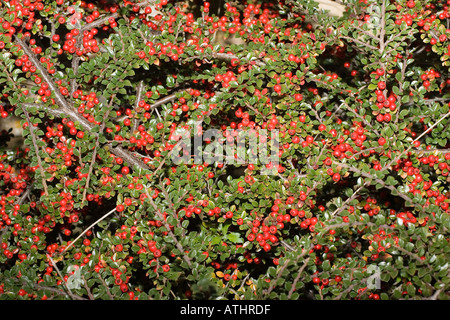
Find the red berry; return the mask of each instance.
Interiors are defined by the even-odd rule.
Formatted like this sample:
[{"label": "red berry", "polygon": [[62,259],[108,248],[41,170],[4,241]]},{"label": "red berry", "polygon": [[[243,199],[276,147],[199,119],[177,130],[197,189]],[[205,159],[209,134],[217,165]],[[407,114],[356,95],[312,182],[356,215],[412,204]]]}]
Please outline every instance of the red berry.
[{"label": "red berry", "polygon": [[333,181],[337,182],[339,181],[341,177],[339,173],[334,173],[332,177]]},{"label": "red berry", "polygon": [[380,90],[384,90],[386,87],[386,83],[384,81],[380,81],[379,83],[378,81],[378,87]]},{"label": "red berry", "polygon": [[302,94],[298,93],[294,95],[294,99],[297,101],[302,101],[303,99],[303,98]]},{"label": "red berry", "polygon": [[407,3],[408,8],[412,9],[413,8],[415,7],[415,2],[411,0],[409,0]]}]

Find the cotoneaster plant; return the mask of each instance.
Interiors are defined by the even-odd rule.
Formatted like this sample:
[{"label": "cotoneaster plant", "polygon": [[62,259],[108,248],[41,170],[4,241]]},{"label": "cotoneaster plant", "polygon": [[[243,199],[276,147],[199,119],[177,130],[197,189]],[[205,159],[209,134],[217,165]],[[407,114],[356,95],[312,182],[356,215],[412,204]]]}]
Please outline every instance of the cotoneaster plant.
[{"label": "cotoneaster plant", "polygon": [[[6,130],[0,134],[0,299],[120,299],[131,300],[164,299],[449,299],[449,152],[450,57],[449,1],[343,0],[337,13],[323,11],[315,1],[219,1],[215,2],[155,0],[139,1],[92,1],[2,0],[0,8],[0,116],[7,121],[20,116],[25,144],[14,150],[7,144],[12,135]],[[223,135],[223,141],[233,141],[235,131],[278,133],[277,162],[193,161],[175,163],[172,156],[182,129],[198,134],[214,128]],[[199,148],[205,152],[212,140],[206,139]]]}]

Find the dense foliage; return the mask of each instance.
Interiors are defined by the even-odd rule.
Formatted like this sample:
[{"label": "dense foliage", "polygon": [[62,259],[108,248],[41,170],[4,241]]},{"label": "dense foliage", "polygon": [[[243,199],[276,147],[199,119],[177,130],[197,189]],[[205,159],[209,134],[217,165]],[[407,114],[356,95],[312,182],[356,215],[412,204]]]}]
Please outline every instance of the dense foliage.
[{"label": "dense foliage", "polygon": [[[1,132],[0,151],[0,299],[441,299],[449,298],[449,191],[450,14],[447,1],[343,0],[336,15],[325,12],[315,1],[174,1],[167,0],[123,1],[2,0],[0,6],[0,115],[7,120],[16,116],[22,119],[24,146],[13,150],[8,146],[9,132]],[[219,163],[174,163],[171,157],[178,129],[189,128],[200,120],[203,131],[214,128],[222,131],[226,140],[234,129],[279,132],[279,162],[234,164],[230,159]],[[276,170],[264,175],[263,168]]]}]

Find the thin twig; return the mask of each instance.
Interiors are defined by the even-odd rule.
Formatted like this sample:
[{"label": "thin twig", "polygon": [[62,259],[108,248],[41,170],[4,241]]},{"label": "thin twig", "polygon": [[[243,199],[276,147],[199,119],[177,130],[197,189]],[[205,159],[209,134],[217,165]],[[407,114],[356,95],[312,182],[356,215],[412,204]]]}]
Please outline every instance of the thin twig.
[{"label": "thin twig", "polygon": [[450,112],[449,112],[443,116],[435,123],[420,135],[413,141],[413,143],[419,140],[420,139],[426,134],[439,124],[440,122],[448,116],[450,115]]},{"label": "thin twig", "polygon": [[352,196],[347,199],[344,203],[331,214],[331,217],[333,217],[337,214],[338,214],[344,210],[350,202],[356,198],[361,190],[369,183],[367,182],[365,182],[363,186],[361,186],[354,192]]},{"label": "thin twig", "polygon": [[296,285],[299,280],[301,276],[301,275],[308,264],[310,257],[308,257],[303,264],[299,270],[297,275],[292,284],[292,286],[288,294],[287,298],[290,299],[291,299],[292,295],[296,289]]},{"label": "thin twig", "polygon": [[[75,111],[72,107],[65,99],[51,77],[32,51],[22,39],[19,39],[16,35],[15,40],[36,67],[39,72],[40,72],[43,79],[49,85],[49,89],[55,94],[55,101],[65,115],[72,120],[78,122],[86,132],[90,132],[97,137],[97,133],[92,132],[93,126],[90,122]],[[141,169],[148,169],[148,166],[139,159],[133,157],[129,150],[123,149],[122,147],[114,146],[111,143],[106,145],[112,153],[121,158],[131,166],[135,166]]]},{"label": "thin twig", "polygon": [[41,158],[39,154],[39,146],[38,146],[36,137],[35,133],[35,129],[32,122],[31,121],[29,114],[25,107],[22,104],[22,109],[26,117],[30,131],[31,136],[39,168],[41,175],[44,192],[45,195],[48,196],[48,188],[45,177],[45,172],[43,167]]},{"label": "thin twig", "polygon": [[118,17],[120,15],[117,13],[113,13],[113,14],[106,16],[103,17],[91,23],[84,25],[80,30],[80,34],[83,34],[84,31],[99,27],[106,23],[110,18],[114,19]]},{"label": "thin twig", "polygon": [[187,256],[183,247],[178,240],[172,231],[169,224],[166,221],[160,209],[153,200],[149,193],[147,187],[145,190],[147,197],[148,200],[149,198],[150,203],[154,210],[156,215],[157,215],[162,223],[166,229],[171,238],[173,239],[175,244],[177,248],[183,256],[184,259],[189,267],[193,266],[192,265],[191,259]]},{"label": "thin twig", "polygon": [[[39,285],[40,284],[33,284],[34,287],[39,290],[45,290],[61,295],[67,295],[68,293],[63,290],[51,287]],[[77,295],[73,294],[69,294],[69,296],[75,300],[87,300],[87,299]]]},{"label": "thin twig", "polygon": [[64,286],[64,288],[66,288],[70,297],[72,297],[73,294],[70,289],[67,285],[67,284],[64,280],[64,278],[61,273],[59,269],[56,264],[52,258],[49,254],[46,254],[47,258],[48,257],[59,276],[63,282]]},{"label": "thin twig", "polygon": [[74,245],[76,241],[80,238],[88,231],[97,224],[116,211],[116,208],[115,208],[109,212],[93,223],[86,229],[73,241],[66,247],[65,248],[60,254],[62,254],[66,251],[72,246]]},{"label": "thin twig", "polygon": [[359,44],[372,50],[377,51],[379,50],[379,48],[362,41],[358,39],[347,36],[341,36],[341,38],[354,42],[358,43]]},{"label": "thin twig", "polygon": [[[139,109],[139,104],[142,99],[142,95],[145,88],[143,79],[141,80],[138,85],[137,89],[136,90],[136,97],[134,109],[137,113]],[[136,117],[133,122],[132,132],[134,132],[136,131],[138,126],[138,121]]]},{"label": "thin twig", "polygon": [[87,284],[87,282],[84,276],[85,275],[81,275],[82,279],[83,279],[83,283],[84,287],[85,288],[87,293],[90,300],[95,300],[95,297],[93,296],[91,291]]},{"label": "thin twig", "polygon": [[287,267],[290,261],[290,259],[286,259],[285,263],[281,266],[280,270],[278,270],[277,276],[275,279],[271,280],[269,288],[265,291],[265,295],[268,296],[276,286],[276,282],[280,279],[284,271]]},{"label": "thin twig", "polygon": [[391,192],[397,193],[400,197],[406,201],[406,203],[410,203],[415,207],[421,211],[424,212],[424,207],[420,204],[416,204],[410,197],[405,194],[401,192],[396,188],[390,185],[387,185],[383,180],[376,177],[355,167],[350,166],[346,164],[334,161],[333,162],[337,165],[343,167],[355,173],[357,173],[364,177],[371,179],[377,183],[381,185],[387,189],[391,190]]},{"label": "thin twig", "polygon": [[114,300],[114,296],[112,295],[110,289],[109,291],[109,287],[106,283],[105,280],[101,277],[99,273],[97,273],[98,278],[99,278],[103,285],[105,289],[107,294],[111,300]]},{"label": "thin twig", "polygon": [[89,166],[88,177],[87,175],[85,186],[83,192],[82,198],[82,202],[81,204],[83,205],[86,199],[87,189],[88,191],[90,179],[92,174],[94,164],[96,160],[97,155],[97,151],[99,147],[99,139],[101,134],[102,134],[106,124],[106,120],[108,117],[115,95],[114,93],[111,97],[110,103],[106,112],[105,113],[102,124],[99,131],[99,135],[97,135],[96,139],[96,143],[93,152],[92,158]]}]

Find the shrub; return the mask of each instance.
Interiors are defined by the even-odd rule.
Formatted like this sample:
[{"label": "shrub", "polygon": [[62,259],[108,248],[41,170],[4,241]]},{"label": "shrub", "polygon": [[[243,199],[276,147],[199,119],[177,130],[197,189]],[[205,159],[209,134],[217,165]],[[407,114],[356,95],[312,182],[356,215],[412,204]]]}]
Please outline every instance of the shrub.
[{"label": "shrub", "polygon": [[[447,299],[449,287],[449,105],[450,99],[448,71],[450,51],[449,7],[445,1],[344,1],[332,15],[322,10],[330,1],[263,1],[234,2],[170,1],[26,1],[4,0],[0,9],[1,117],[8,119],[20,116],[25,145],[12,151],[8,146],[9,132],[2,132],[0,171],[0,299]],[[242,155],[228,149],[224,161],[207,161],[207,152],[242,132],[268,138],[272,158],[249,147]],[[207,131],[222,134],[212,140],[201,134]],[[186,152],[181,163],[174,157],[180,150]],[[183,128],[192,138],[179,141]],[[258,161],[245,161],[256,154]]]}]

